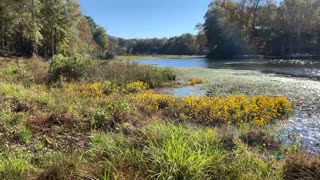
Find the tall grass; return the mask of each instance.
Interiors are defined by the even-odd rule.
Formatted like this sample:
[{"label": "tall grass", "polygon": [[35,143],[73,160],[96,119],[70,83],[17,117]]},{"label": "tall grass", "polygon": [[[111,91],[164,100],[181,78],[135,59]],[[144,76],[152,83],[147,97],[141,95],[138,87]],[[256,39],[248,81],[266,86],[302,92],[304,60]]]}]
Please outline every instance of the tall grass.
[{"label": "tall grass", "polygon": [[266,161],[262,160],[255,154],[251,153],[239,139],[233,139],[238,146],[232,151],[225,147],[222,137],[217,129],[198,128],[172,124],[170,123],[156,122],[142,128],[133,136],[128,137],[121,134],[112,134],[97,133],[93,134],[93,147],[91,151],[94,154],[98,154],[106,158],[108,163],[108,168],[112,167],[110,174],[127,177],[133,177],[137,176],[141,178],[152,179],[249,179],[280,179],[281,175],[281,171],[274,169],[271,161]]},{"label": "tall grass", "polygon": [[148,84],[151,88],[160,87],[172,82],[175,81],[176,77],[175,73],[173,69],[167,68],[159,68],[148,65],[141,65],[136,63],[128,62],[118,62],[112,61],[110,62],[97,62],[93,67],[92,73],[90,73],[88,78],[91,80],[97,80],[102,81],[107,80],[115,83],[122,87],[131,82],[140,81]]},{"label": "tall grass", "polygon": [[38,84],[46,82],[48,73],[48,64],[39,60],[29,59],[17,59],[19,60],[0,61],[0,76],[1,80],[6,81],[12,83],[19,83],[25,85],[29,85],[32,83],[36,83]]}]

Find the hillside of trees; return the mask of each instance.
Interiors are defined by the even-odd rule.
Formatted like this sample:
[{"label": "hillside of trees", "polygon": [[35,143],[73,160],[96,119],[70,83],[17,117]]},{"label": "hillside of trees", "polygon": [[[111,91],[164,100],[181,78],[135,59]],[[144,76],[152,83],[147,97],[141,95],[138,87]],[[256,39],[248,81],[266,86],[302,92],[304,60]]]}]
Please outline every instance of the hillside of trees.
[{"label": "hillside of trees", "polygon": [[84,16],[80,10],[80,5],[77,1],[71,0],[60,1],[38,0],[0,0],[0,55],[28,56],[37,55],[47,58],[49,58],[56,54],[60,54],[67,56],[77,53],[94,58],[106,56],[108,53],[108,38],[105,29],[96,24],[92,18]]},{"label": "hillside of trees", "polygon": [[157,54],[180,55],[206,55],[208,52],[207,43],[205,35],[202,31],[199,35],[194,35],[187,33],[180,36],[169,38],[165,38],[157,39],[159,38],[145,39],[124,39],[113,37],[109,37],[110,43],[110,50],[118,55],[126,55],[131,54],[135,55],[152,54]]},{"label": "hillside of trees", "polygon": [[205,22],[196,26],[199,32],[197,35],[187,34],[171,38],[125,39],[108,36],[104,28],[96,24],[92,18],[84,15],[80,9],[80,4],[75,0],[18,0],[1,0],[0,5],[0,56],[30,56],[35,55],[50,59],[53,55],[60,54],[67,56],[78,54],[92,59],[97,58],[107,59],[115,55],[132,55],[159,54],[182,55],[207,55],[214,58],[230,58],[243,55],[261,55],[281,57],[291,57],[298,54],[320,56],[320,0],[285,0],[278,2],[271,0],[213,0],[204,16]]},{"label": "hillside of trees", "polygon": [[118,55],[139,54],[163,54],[184,55],[201,54],[203,55],[207,53],[207,46],[204,33],[198,35],[184,34],[177,37],[158,39],[124,39],[108,36],[104,28],[96,24],[92,18],[84,15],[80,10],[80,4],[74,0],[58,1],[36,0],[23,0],[19,1],[3,0],[0,3],[0,55],[5,56],[24,56],[28,57],[35,55],[50,59],[53,55],[60,54],[67,56],[78,54],[91,58],[111,58],[114,54]]},{"label": "hillside of trees", "polygon": [[246,54],[253,54],[286,57],[296,54],[320,55],[320,0],[285,0],[281,1],[263,0],[214,0],[210,5],[208,11],[205,16],[204,31],[208,40],[210,52],[209,56],[220,58],[228,58],[234,56]]}]

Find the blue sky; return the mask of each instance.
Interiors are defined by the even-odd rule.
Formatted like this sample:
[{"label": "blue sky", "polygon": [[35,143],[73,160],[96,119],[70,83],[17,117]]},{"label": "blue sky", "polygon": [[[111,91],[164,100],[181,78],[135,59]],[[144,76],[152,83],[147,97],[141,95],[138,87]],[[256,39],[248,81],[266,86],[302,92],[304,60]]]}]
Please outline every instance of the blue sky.
[{"label": "blue sky", "polygon": [[203,18],[208,8],[208,6],[211,0],[80,0],[81,8],[84,14],[90,16],[101,26],[107,29],[109,35],[125,38],[155,38],[170,37],[180,35],[184,33],[190,33],[195,34],[195,25],[198,23],[203,22]]}]

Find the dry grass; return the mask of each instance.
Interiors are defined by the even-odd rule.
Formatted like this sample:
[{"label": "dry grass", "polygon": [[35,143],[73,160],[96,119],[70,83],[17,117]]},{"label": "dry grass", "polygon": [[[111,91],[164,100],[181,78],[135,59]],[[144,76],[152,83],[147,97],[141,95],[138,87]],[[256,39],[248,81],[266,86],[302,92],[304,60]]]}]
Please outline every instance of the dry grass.
[{"label": "dry grass", "polygon": [[310,154],[307,152],[302,151],[295,154],[291,154],[286,160],[284,167],[284,179],[289,180],[295,179],[306,180],[319,180],[320,178],[320,158]]}]

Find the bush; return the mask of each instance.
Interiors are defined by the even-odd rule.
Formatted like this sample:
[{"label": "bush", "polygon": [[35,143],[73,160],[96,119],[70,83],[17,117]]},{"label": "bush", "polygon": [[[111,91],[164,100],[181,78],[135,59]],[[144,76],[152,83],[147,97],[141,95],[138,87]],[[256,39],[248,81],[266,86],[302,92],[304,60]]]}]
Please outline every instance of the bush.
[{"label": "bush", "polygon": [[112,52],[106,51],[108,52],[103,53],[103,55],[101,55],[100,54],[99,59],[105,60],[106,59],[113,59],[115,56],[116,55]]},{"label": "bush", "polygon": [[114,103],[103,108],[98,109],[95,113],[93,117],[93,124],[95,128],[105,131],[110,130],[118,130],[121,124],[125,122],[128,119],[129,115],[133,113],[133,111],[128,105],[125,101],[120,100],[115,102]]},{"label": "bush", "polygon": [[51,61],[49,68],[49,82],[53,82],[57,81],[61,78],[63,78],[68,81],[72,80],[76,80],[86,75],[88,69],[89,62],[85,60],[80,56],[68,57],[64,57],[63,55],[59,54],[54,57],[54,60]]},{"label": "bush", "polygon": [[148,92],[135,95],[129,95],[129,98],[143,111],[149,114],[153,114],[160,110],[171,110],[171,116],[175,116],[181,114],[185,115],[191,119],[200,123],[213,125],[220,124],[237,124],[253,122],[258,125],[264,125],[270,123],[274,120],[281,119],[293,111],[293,105],[287,98],[281,97],[255,96],[250,98],[242,95],[237,95],[226,97],[219,96],[209,97],[195,97],[191,96],[182,98]]},{"label": "bush", "polygon": [[103,109],[100,109],[96,111],[93,117],[93,124],[94,128],[99,129],[105,131],[107,131],[110,127],[112,122],[110,113]]},{"label": "bush", "polygon": [[130,93],[135,93],[143,91],[148,89],[148,87],[149,89],[148,84],[145,83],[140,81],[134,81],[136,82],[132,82],[126,85],[126,90]]}]

